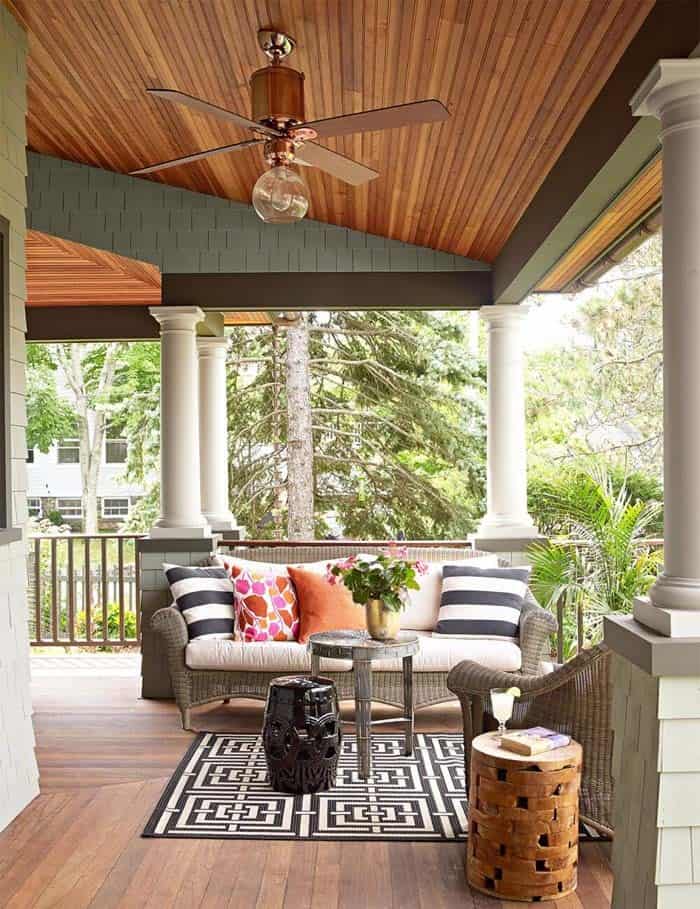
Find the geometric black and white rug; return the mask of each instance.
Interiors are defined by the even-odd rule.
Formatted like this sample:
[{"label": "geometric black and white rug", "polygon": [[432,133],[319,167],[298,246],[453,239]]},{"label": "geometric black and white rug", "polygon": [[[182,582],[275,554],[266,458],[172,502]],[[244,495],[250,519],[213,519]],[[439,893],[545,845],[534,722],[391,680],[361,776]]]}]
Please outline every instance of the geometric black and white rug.
[{"label": "geometric black and white rug", "polygon": [[412,757],[403,755],[404,735],[381,734],[372,736],[373,775],[367,782],[358,778],[355,735],[344,735],[336,786],[330,791],[297,796],[273,791],[267,781],[266,763],[260,735],[200,733],[168,784],[142,835],[149,837],[240,839],[391,841],[452,841],[465,839],[467,826],[462,735],[453,734],[416,734]]},{"label": "geometric black and white rug", "polygon": [[[345,734],[343,740],[335,788],[313,795],[296,796],[273,791],[268,783],[265,757],[260,735],[199,733],[165,789],[142,835],[146,837],[186,838],[357,841],[434,841],[453,842],[466,839],[467,827],[462,736],[457,734],[415,734],[413,756],[403,755],[404,735],[381,734],[372,736],[373,775],[367,782],[358,778],[355,735]],[[581,839],[604,839],[591,828],[581,823]]]}]

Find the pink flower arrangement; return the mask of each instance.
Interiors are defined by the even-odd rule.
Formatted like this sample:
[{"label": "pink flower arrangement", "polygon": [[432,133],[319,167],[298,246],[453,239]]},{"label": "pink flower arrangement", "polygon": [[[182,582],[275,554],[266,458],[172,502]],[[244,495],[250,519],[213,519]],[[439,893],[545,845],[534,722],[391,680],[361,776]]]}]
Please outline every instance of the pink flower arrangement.
[{"label": "pink flower arrangement", "polygon": [[426,573],[429,567],[421,560],[409,561],[407,547],[392,543],[374,558],[367,558],[352,556],[335,564],[329,563],[326,569],[326,580],[333,586],[340,579],[351,592],[356,603],[363,605],[373,599],[381,599],[389,609],[399,611],[403,609],[407,591],[411,589],[419,590],[418,576]]}]

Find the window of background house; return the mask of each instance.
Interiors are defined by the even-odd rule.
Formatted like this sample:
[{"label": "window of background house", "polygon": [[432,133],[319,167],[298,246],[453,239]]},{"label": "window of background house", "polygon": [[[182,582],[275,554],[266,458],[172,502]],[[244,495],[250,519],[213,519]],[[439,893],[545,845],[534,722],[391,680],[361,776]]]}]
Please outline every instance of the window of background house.
[{"label": "window of background house", "polygon": [[34,449],[32,448],[27,450],[26,463],[30,464],[34,463]]},{"label": "window of background house", "polygon": [[82,517],[82,502],[80,498],[58,498],[56,501],[56,510],[60,513],[62,518],[78,518]]},{"label": "window of background house", "polygon": [[30,517],[35,518],[40,518],[42,514],[41,498],[29,497],[28,496],[27,501],[28,513]]},{"label": "window of background house", "polygon": [[80,452],[79,441],[77,438],[61,440],[58,444],[57,453],[57,460],[59,464],[78,464],[80,461]]},{"label": "window of background house", "polygon": [[121,518],[128,517],[129,513],[129,499],[126,497],[121,498],[113,497],[102,499],[102,512],[104,518]]},{"label": "window of background house", "polygon": [[127,442],[124,436],[123,426],[115,423],[109,423],[106,430],[105,455],[105,463],[125,463],[127,459]]}]

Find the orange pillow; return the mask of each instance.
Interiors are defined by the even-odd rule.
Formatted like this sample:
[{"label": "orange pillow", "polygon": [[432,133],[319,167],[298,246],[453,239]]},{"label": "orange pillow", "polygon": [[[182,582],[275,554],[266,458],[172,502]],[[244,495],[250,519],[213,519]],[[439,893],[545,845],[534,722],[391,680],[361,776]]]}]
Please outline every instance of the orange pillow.
[{"label": "orange pillow", "polygon": [[366,630],[365,613],[362,607],[355,604],[349,590],[342,584],[330,585],[324,576],[315,572],[292,566],[286,567],[296,589],[300,623],[298,641],[302,643],[308,642],[309,635],[323,631],[350,630]]}]

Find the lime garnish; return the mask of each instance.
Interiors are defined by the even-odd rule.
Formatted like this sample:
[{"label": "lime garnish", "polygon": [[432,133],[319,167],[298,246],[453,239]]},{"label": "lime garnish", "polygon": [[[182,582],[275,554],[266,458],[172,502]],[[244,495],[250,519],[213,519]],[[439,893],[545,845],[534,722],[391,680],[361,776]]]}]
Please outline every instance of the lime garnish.
[{"label": "lime garnish", "polygon": [[515,698],[519,698],[521,695],[521,691],[518,687],[514,686],[508,689],[506,693],[514,697]]}]

